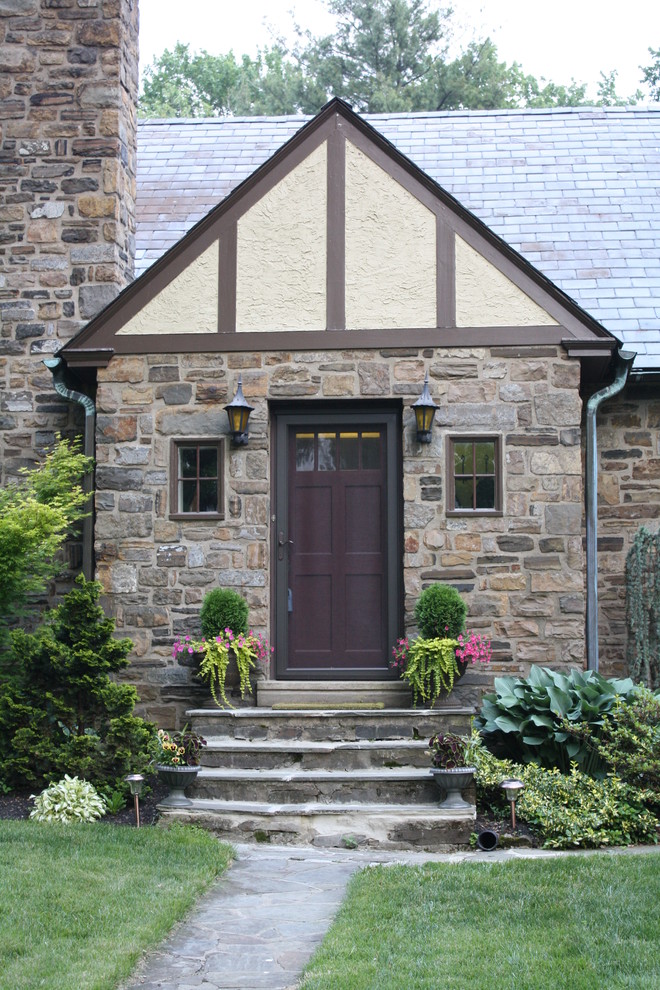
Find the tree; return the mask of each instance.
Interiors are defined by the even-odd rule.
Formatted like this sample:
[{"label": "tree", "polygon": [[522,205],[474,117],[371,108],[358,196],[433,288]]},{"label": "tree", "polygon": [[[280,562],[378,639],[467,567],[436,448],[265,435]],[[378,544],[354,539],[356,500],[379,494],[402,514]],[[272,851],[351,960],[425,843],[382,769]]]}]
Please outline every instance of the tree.
[{"label": "tree", "polygon": [[245,55],[238,63],[233,54],[214,56],[204,52],[192,56],[186,45],[177,44],[173,52],[166,51],[147,68],[139,109],[141,116],[180,116],[315,113],[334,95],[344,99],[360,112],[408,112],[444,109],[482,109],[579,105],[584,103],[586,86],[573,82],[566,87],[525,75],[519,65],[499,62],[495,44],[489,39],[472,42],[453,60],[447,55],[452,25],[452,10],[432,6],[428,0],[325,0],[329,10],[336,18],[336,32],[320,38],[298,29],[298,43],[290,49],[281,40],[252,59]]},{"label": "tree", "polygon": [[83,491],[79,481],[91,467],[91,460],[80,453],[80,443],[60,440],[41,465],[31,470],[24,470],[22,483],[13,483],[0,490],[0,640],[6,639],[7,624],[25,612],[30,596],[44,592],[48,581],[62,568],[56,556],[76,522],[82,518],[89,495]]},{"label": "tree", "polygon": [[597,88],[598,96],[596,101],[597,105],[606,107],[611,106],[631,106],[637,104],[643,97],[642,92],[638,89],[634,95],[627,97],[621,97],[616,91],[617,72],[614,70],[607,73],[601,72]]},{"label": "tree", "polygon": [[660,48],[656,50],[649,47],[648,51],[652,58],[652,63],[646,67],[642,67],[643,76],[642,81],[650,87],[651,100],[660,101]]}]

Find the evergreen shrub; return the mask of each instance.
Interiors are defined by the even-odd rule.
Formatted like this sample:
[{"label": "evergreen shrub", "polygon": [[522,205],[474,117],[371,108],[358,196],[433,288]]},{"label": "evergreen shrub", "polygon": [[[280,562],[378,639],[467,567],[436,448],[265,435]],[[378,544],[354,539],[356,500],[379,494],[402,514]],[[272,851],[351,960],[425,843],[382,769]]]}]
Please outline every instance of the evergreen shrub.
[{"label": "evergreen shrub", "polygon": [[450,585],[434,584],[423,590],[415,607],[415,616],[420,632],[420,637],[427,639],[455,639],[464,631],[467,610],[467,606],[456,589]]},{"label": "evergreen shrub", "polygon": [[244,598],[237,591],[230,589],[216,588],[207,593],[204,598],[200,613],[202,634],[207,640],[223,633],[225,629],[231,629],[235,636],[248,633],[248,625],[249,607]]}]

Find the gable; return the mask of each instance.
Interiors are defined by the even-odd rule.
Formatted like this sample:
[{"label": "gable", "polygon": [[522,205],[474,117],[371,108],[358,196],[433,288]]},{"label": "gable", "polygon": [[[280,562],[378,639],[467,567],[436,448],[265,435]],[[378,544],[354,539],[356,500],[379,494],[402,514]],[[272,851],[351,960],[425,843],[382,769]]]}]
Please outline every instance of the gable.
[{"label": "gable", "polygon": [[106,309],[63,351],[70,363],[82,362],[96,347],[129,354],[163,349],[236,350],[282,347],[317,348],[361,346],[558,343],[566,339],[601,339],[608,355],[614,343],[607,333],[506,245],[340,102],[334,101],[197,226],[156,265]]}]

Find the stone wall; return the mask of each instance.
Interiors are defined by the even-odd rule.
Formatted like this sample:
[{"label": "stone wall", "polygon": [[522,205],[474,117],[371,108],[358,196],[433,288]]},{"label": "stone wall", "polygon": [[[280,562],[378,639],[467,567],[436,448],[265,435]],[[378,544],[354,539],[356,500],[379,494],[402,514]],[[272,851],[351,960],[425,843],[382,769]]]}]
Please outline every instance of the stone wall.
[{"label": "stone wall", "polygon": [[[171,713],[170,705],[192,699],[190,671],[171,658],[172,638],[194,627],[205,591],[219,585],[237,588],[250,602],[252,626],[270,635],[270,428],[267,399],[401,398],[404,407],[403,450],[404,575],[406,631],[412,631],[412,612],[421,588],[437,580],[456,584],[468,598],[470,627],[488,633],[495,646],[494,671],[526,672],[532,662],[581,665],[584,657],[584,612],[579,364],[554,347],[437,350],[403,349],[380,351],[173,355],[115,358],[98,375],[96,560],[108,610],[116,616],[119,633],[134,639],[134,663],[126,675],[136,683],[148,716],[164,721]],[[248,448],[226,448],[226,518],[220,522],[169,520],[169,466],[171,437],[216,437],[227,433],[224,405],[234,393],[240,372],[247,400],[254,405]],[[446,518],[445,435],[458,432],[501,434],[503,443],[504,514],[500,517]],[[427,369],[438,410],[432,445],[417,445],[410,403],[417,398]]]},{"label": "stone wall", "polygon": [[598,510],[599,638],[601,671],[608,676],[626,676],[625,567],[626,556],[640,526],[644,525],[654,533],[658,530],[660,514],[660,402],[653,387],[629,385],[621,395],[603,405],[598,416],[599,475],[598,481],[599,501]]},{"label": "stone wall", "polygon": [[42,361],[78,331],[133,278],[138,64],[138,0],[0,0],[0,439],[0,481],[12,475],[53,440],[56,429],[67,429],[70,405],[56,395]]}]

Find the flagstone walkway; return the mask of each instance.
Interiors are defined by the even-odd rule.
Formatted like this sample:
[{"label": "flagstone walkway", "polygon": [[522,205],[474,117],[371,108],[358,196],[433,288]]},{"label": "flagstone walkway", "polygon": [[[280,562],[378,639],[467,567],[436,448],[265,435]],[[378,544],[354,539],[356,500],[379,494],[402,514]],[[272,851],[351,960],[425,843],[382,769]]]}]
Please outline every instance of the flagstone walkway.
[{"label": "flagstone walkway", "polygon": [[237,859],[220,881],[200,899],[192,912],[159,949],[146,958],[123,990],[295,990],[302,970],[325,935],[344,896],[348,880],[358,870],[370,864],[400,862],[419,864],[426,862],[498,861],[528,857],[551,857],[563,854],[526,849],[481,853],[468,851],[450,854],[364,852],[352,850],[251,846],[237,846]]}]

